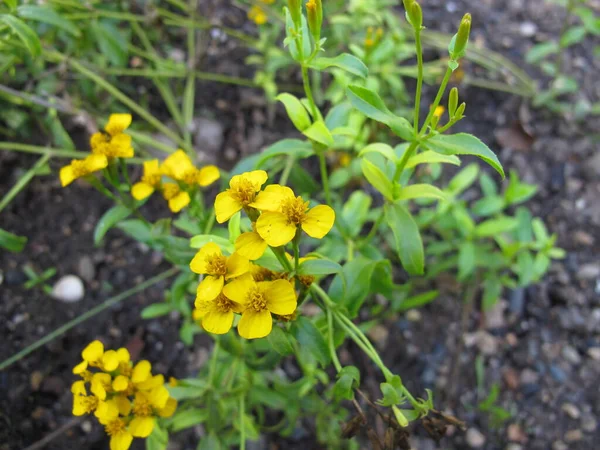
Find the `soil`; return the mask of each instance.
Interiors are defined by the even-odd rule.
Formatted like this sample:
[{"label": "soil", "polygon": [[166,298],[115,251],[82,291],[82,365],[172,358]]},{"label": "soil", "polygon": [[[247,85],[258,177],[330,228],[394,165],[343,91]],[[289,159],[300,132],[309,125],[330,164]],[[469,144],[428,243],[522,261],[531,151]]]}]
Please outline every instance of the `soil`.
[{"label": "soil", "polygon": [[[565,260],[554,262],[547,278],[537,285],[507,293],[496,309],[484,315],[478,306],[468,315],[465,330],[461,326],[461,294],[449,291],[429,306],[391,320],[370,334],[386,361],[414,393],[431,388],[438,408],[467,422],[467,432],[451,426],[439,447],[447,449],[480,448],[490,450],[549,449],[593,449],[600,438],[600,389],[600,261],[600,167],[597,117],[578,122],[533,109],[521,98],[477,88],[461,87],[461,96],[468,103],[467,117],[460,126],[493,146],[506,169],[516,169],[524,181],[539,185],[539,192],[528,204],[534,215],[542,217],[568,255]],[[37,177],[2,213],[1,227],[30,239],[22,254],[0,253],[1,287],[0,317],[4,317],[0,361],[6,358],[99,303],[169,268],[163,257],[112,229],[98,248],[93,245],[94,224],[112,204],[82,182],[63,190],[56,177],[59,162],[52,162],[53,176]],[[178,341],[178,316],[144,321],[139,318],[141,308],[161,300],[168,281],[164,281],[77,326],[0,373],[0,450],[23,449],[71,421],[70,373],[84,344],[98,337],[112,347],[127,345],[133,353],[157,362],[156,369],[168,376],[183,377],[198,370],[205,363],[211,340],[199,335],[190,349]],[[467,9],[473,16],[472,42],[498,51],[524,68],[523,55],[531,45],[555,35],[562,26],[562,9],[539,1],[510,0],[473,2],[432,0],[423,2],[428,28],[451,32]],[[271,127],[272,116],[258,90],[199,82],[196,112],[217,129],[213,146],[201,155],[225,167],[292,132],[284,126]],[[54,267],[58,273],[51,283],[63,275],[76,274],[84,280],[87,295],[78,303],[60,303],[37,289],[25,290],[23,265],[28,264],[39,272]],[[44,449],[108,448],[104,432],[90,420],[82,420],[55,437]],[[600,73],[600,62],[592,59],[592,46],[575,46],[563,58],[582,85],[580,95],[597,100],[599,93],[594,74]],[[215,72],[239,75],[247,72],[242,65],[244,52],[232,40],[212,43],[206,60]],[[0,151],[0,194],[7,191],[36,157]],[[490,415],[476,409],[496,382],[500,388],[497,404],[511,413],[507,421],[494,427]],[[365,390],[377,392],[377,376],[350,344],[342,356],[365,369]],[[319,448],[314,442],[286,440],[266,435],[263,448]],[[413,430],[412,447],[421,450],[437,448],[435,443],[420,425]],[[244,22],[243,12],[224,16],[232,7],[223,5],[214,13],[232,27]],[[168,215],[160,199],[154,199],[145,207],[152,218]],[[175,437],[172,449],[192,449],[187,438]],[[483,384],[478,387],[475,361],[483,362]],[[533,67],[525,69],[540,82],[547,82]],[[435,94],[428,88],[423,105]],[[73,123],[73,133],[84,134]]]}]

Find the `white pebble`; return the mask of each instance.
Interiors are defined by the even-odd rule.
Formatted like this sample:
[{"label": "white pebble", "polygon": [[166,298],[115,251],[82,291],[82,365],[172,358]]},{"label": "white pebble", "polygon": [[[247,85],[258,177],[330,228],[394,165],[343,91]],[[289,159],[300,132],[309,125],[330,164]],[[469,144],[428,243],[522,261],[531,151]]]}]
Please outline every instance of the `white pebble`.
[{"label": "white pebble", "polygon": [[52,297],[60,301],[68,303],[72,303],[80,301],[84,296],[85,291],[83,283],[80,278],[74,275],[67,275],[58,280],[52,290]]}]

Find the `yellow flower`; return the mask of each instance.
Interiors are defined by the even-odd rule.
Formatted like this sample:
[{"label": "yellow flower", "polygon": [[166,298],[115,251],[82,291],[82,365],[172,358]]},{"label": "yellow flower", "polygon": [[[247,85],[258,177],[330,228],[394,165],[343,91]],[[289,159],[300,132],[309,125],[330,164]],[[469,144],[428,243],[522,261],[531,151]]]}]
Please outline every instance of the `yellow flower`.
[{"label": "yellow flower", "polygon": [[248,172],[232,177],[229,184],[229,189],[217,195],[215,203],[216,222],[223,223],[228,220],[236,213],[245,207],[250,206],[255,199],[262,186],[266,181],[268,177],[267,173],[261,169],[256,171]]},{"label": "yellow flower", "polygon": [[130,125],[133,117],[129,114],[112,114],[105,128],[106,133],[100,132],[95,133],[91,136],[90,143],[91,149],[94,154],[104,155],[108,158],[129,158],[134,156],[134,151],[131,142],[131,136],[123,133]]},{"label": "yellow flower", "polygon": [[195,303],[194,319],[200,321],[202,326],[207,332],[215,334],[225,334],[230,330],[233,324],[234,317],[234,313],[240,313],[244,310],[242,306],[226,297],[222,292],[215,299],[207,301],[197,299]]},{"label": "yellow flower", "polygon": [[101,362],[104,351],[104,346],[102,342],[97,339],[89,344],[82,352],[82,359],[84,360],[73,368],[73,374],[81,374],[86,371],[89,365],[95,366],[99,366]]},{"label": "yellow flower", "polygon": [[241,336],[247,339],[266,337],[272,331],[272,319],[271,314],[284,315],[292,314],[297,306],[297,297],[293,286],[288,280],[279,280],[268,282],[255,282],[250,274],[238,278],[225,286],[223,290],[225,296],[244,307],[241,319],[238,325],[238,331]]},{"label": "yellow flower", "polygon": [[75,180],[75,179],[80,178],[105,168],[108,166],[107,156],[94,154],[80,160],[73,159],[70,164],[61,168],[60,175],[61,184],[64,188]]},{"label": "yellow flower", "polygon": [[260,258],[264,253],[268,245],[266,241],[260,236],[256,230],[256,223],[252,222],[252,227],[253,231],[240,234],[235,242],[235,252],[252,261]]},{"label": "yellow flower", "polygon": [[268,21],[268,17],[264,10],[258,6],[257,7],[256,5],[251,7],[251,8],[248,12],[248,18],[258,25],[262,25],[266,23]]},{"label": "yellow flower", "polygon": [[250,271],[250,263],[247,259],[234,252],[231,256],[228,257],[222,254],[220,247],[216,244],[211,242],[203,246],[194,257],[190,264],[190,269],[195,273],[205,275],[197,290],[197,296],[200,301],[207,301],[215,299],[222,291],[225,281],[239,276]]},{"label": "yellow flower", "polygon": [[91,392],[100,400],[105,400],[107,396],[107,393],[112,392],[112,379],[110,374],[106,373],[98,372],[93,375],[91,382]]},{"label": "yellow flower", "polygon": [[[96,411],[95,414],[101,424],[105,425],[105,431],[110,437],[110,450],[128,450],[133,440],[133,436],[127,427],[126,420],[119,418],[119,413],[123,413],[123,411],[116,400],[110,400],[101,404]],[[128,416],[131,408],[130,405],[125,415],[123,416]]]},{"label": "yellow flower", "polygon": [[72,414],[76,416],[81,416],[95,411],[99,404],[99,400],[96,396],[92,395],[82,395],[74,394],[73,399],[73,403]]},{"label": "yellow flower", "polygon": [[220,178],[220,171],[216,166],[210,165],[197,169],[187,154],[182,150],[178,150],[166,158],[161,167],[162,173],[167,176],[177,181],[181,181],[191,186],[196,185],[203,187],[208,186]]},{"label": "yellow flower", "polygon": [[150,196],[154,191],[160,187],[161,181],[161,172],[158,160],[152,160],[143,162],[144,172],[141,181],[133,185],[131,191],[132,196],[137,200],[142,200]]},{"label": "yellow flower", "polygon": [[155,415],[166,408],[169,400],[169,394],[167,390],[163,385],[148,392],[137,392],[134,399],[132,411],[135,416],[129,425],[130,432],[135,437],[140,437],[144,438],[150,435],[155,425]]},{"label": "yellow flower", "polygon": [[434,111],[434,116],[439,118],[443,115],[445,111],[445,107],[441,105],[440,105],[436,107]]},{"label": "yellow flower", "polygon": [[174,183],[163,183],[163,196],[168,202],[169,208],[174,214],[179,212],[190,203],[191,199],[189,194],[181,189],[178,184]]},{"label": "yellow flower", "polygon": [[335,219],[335,213],[332,208],[326,205],[319,205],[309,209],[309,202],[305,202],[300,196],[296,197],[290,188],[278,185],[272,185],[258,195],[253,206],[263,211],[256,224],[258,234],[271,246],[276,247],[284,245],[293,239],[299,227],[310,236],[319,239],[325,236],[333,226]]}]

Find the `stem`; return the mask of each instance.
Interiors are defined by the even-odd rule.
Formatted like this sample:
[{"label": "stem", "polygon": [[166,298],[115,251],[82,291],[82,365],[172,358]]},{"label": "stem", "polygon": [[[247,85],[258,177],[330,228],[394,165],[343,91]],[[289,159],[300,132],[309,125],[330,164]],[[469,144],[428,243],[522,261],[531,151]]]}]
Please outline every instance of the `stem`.
[{"label": "stem", "polygon": [[376,233],[384,218],[384,214],[380,214],[374,223],[371,229],[368,234],[364,239],[363,242],[367,243],[371,241],[376,234]]},{"label": "stem", "polygon": [[288,179],[295,162],[296,161],[294,156],[290,154],[287,158],[285,166],[281,176],[279,184],[284,186],[287,185]]},{"label": "stem", "polygon": [[308,100],[311,109],[311,113],[314,121],[319,117],[318,113],[312,92],[312,89],[310,85],[310,80],[309,75],[308,68],[304,63],[302,66],[302,74],[303,84],[304,90]]},{"label": "stem", "polygon": [[[182,107],[184,141],[191,150],[192,144],[191,130],[190,129],[193,116],[195,100],[195,77],[194,72],[196,57],[196,32],[193,26],[188,26],[187,35],[187,46],[188,54],[187,67],[188,71],[184,93],[184,97]],[[191,20],[194,21],[197,5],[197,0],[190,0],[190,12]]]},{"label": "stem", "polygon": [[415,137],[416,139],[419,128],[420,106],[422,90],[423,78],[423,58],[421,41],[420,34],[420,30],[415,29],[415,39],[417,56],[418,66],[418,72],[416,92],[415,99],[414,122],[414,129]]},{"label": "stem", "polygon": [[50,158],[50,154],[45,154],[24,174],[10,190],[0,201],[0,211],[2,211],[27,185],[35,176],[37,172]]},{"label": "stem", "polygon": [[338,373],[342,370],[342,366],[339,360],[335,349],[334,340],[334,336],[333,319],[331,310],[328,308],[326,312],[327,316],[328,328],[328,341],[331,358],[335,368]]},{"label": "stem", "polygon": [[245,423],[244,419],[245,413],[245,395],[241,395],[240,398],[239,410],[240,412],[240,450],[245,450],[246,446],[246,440]]},{"label": "stem", "polygon": [[401,175],[407,162],[419,145],[420,142],[418,140],[414,140],[406,150],[403,155],[400,161],[397,163],[395,172],[393,178],[394,183],[396,183]]},{"label": "stem", "polygon": [[0,363],[0,370],[3,370],[21,359],[40,347],[50,342],[67,331],[103,311],[109,308],[130,296],[140,292],[153,285],[174,275],[179,269],[175,267],[168,270],[150,279],[143,282],[136,286],[110,298],[101,304],[84,313],[40,339],[14,355]]},{"label": "stem", "polygon": [[318,154],[320,167],[320,171],[323,187],[325,194],[326,201],[328,205],[332,205],[331,196],[329,186],[328,175],[325,156],[325,151],[319,151]]},{"label": "stem", "polygon": [[423,135],[424,132],[427,128],[433,116],[435,110],[439,104],[445,92],[448,83],[450,79],[452,74],[452,70],[448,67],[445,74],[433,104],[430,108],[426,119],[424,124],[419,133],[419,136]]},{"label": "stem", "polygon": [[299,242],[301,235],[300,231],[298,229],[292,243],[293,247],[294,257],[294,269],[296,273],[298,272],[299,262]]},{"label": "stem", "polygon": [[217,358],[218,358],[219,348],[219,341],[215,339],[215,345],[214,343],[213,351],[211,357],[209,369],[208,379],[211,386],[214,386],[214,382]]}]

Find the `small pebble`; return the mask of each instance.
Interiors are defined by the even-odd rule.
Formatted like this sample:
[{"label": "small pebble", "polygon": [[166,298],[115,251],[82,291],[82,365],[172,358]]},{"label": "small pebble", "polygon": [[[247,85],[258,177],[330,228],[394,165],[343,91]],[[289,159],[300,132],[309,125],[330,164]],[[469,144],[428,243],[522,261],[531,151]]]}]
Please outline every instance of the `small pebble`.
[{"label": "small pebble", "polygon": [[536,33],[538,29],[537,25],[535,23],[528,21],[521,23],[519,30],[522,37],[533,37]]},{"label": "small pebble", "polygon": [[566,403],[562,405],[562,409],[570,418],[575,419],[579,419],[579,418],[581,414],[579,410],[574,404],[570,403]]},{"label": "small pebble", "polygon": [[585,264],[581,266],[577,272],[577,277],[582,280],[588,280],[595,279],[600,277],[600,264],[588,263],[590,264]]},{"label": "small pebble", "polygon": [[597,427],[597,420],[591,415],[586,415],[582,420],[581,425],[583,430],[588,433],[592,433],[596,431]]},{"label": "small pebble", "polygon": [[486,441],[485,437],[478,429],[474,428],[469,428],[466,433],[466,437],[467,443],[471,448],[480,448],[484,446]]},{"label": "small pebble", "polygon": [[600,361],[600,347],[592,347],[587,350],[587,354],[594,360],[596,361]]},{"label": "small pebble", "polygon": [[81,428],[86,434],[91,432],[92,430],[92,423],[88,420],[87,420],[83,422],[82,421]]},{"label": "small pebble", "polygon": [[72,303],[80,301],[84,296],[85,291],[83,283],[80,278],[74,275],[67,275],[58,280],[52,290],[52,297],[60,301],[67,303]]},{"label": "small pebble", "polygon": [[85,281],[90,282],[94,280],[96,273],[96,269],[91,257],[85,254],[79,261],[77,265],[77,272]]},{"label": "small pebble", "polygon": [[565,435],[565,440],[568,442],[577,442],[582,440],[583,438],[583,434],[581,430],[577,429],[576,430],[572,430],[568,431]]},{"label": "small pebble", "polygon": [[561,354],[569,363],[576,365],[581,363],[581,357],[576,349],[571,346],[567,345],[567,346],[563,347]]},{"label": "small pebble", "polygon": [[561,441],[555,441],[552,446],[552,450],[569,450],[568,446],[563,442]]}]

